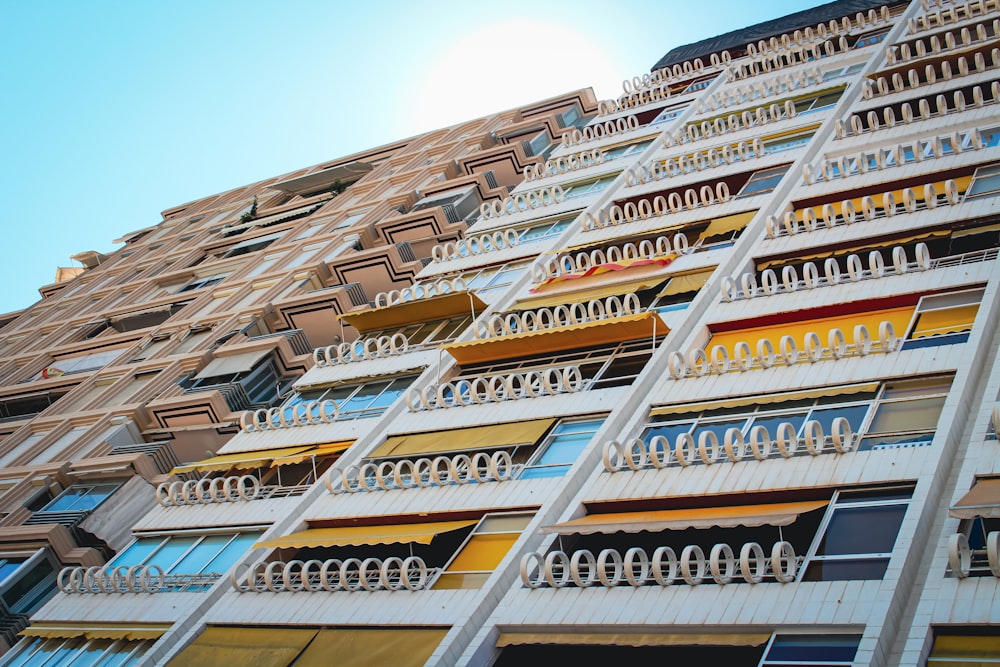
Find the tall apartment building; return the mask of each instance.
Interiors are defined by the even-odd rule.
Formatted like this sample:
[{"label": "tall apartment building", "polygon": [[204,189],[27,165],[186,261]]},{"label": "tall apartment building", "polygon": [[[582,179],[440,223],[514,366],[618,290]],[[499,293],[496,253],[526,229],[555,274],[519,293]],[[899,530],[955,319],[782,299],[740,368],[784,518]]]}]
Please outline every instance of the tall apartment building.
[{"label": "tall apartment building", "polygon": [[5,317],[0,334],[0,593],[6,665],[213,665],[240,659],[256,665],[518,665],[578,659],[644,664],[809,665],[1000,665],[1000,363],[998,351],[1000,212],[1000,2],[839,1],[670,51],[649,73],[627,79],[620,99],[600,102],[586,89],[405,140],[177,207],[110,254],[82,253],[83,274],[43,288],[41,302]]}]

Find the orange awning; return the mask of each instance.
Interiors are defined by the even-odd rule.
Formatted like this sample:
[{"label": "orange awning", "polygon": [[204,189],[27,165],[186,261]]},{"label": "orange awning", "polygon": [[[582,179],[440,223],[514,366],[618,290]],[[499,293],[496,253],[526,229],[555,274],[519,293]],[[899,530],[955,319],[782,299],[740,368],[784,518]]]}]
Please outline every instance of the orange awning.
[{"label": "orange awning", "polygon": [[475,313],[477,316],[485,310],[486,305],[474,292],[460,291],[407,301],[401,303],[342,314],[339,318],[362,332],[366,332],[398,327]]},{"label": "orange awning", "polygon": [[709,528],[754,527],[765,525],[782,526],[792,524],[799,515],[828,506],[827,500],[685,509],[593,514],[543,528],[541,532],[564,534],[586,534],[622,532],[635,533],[643,531],[658,532],[669,530],[682,530],[690,528],[705,529]]},{"label": "orange awning", "polygon": [[981,479],[949,511],[950,516],[962,519],[972,519],[980,517],[989,518],[1000,518],[1000,478]]},{"label": "orange awning", "polygon": [[443,347],[461,364],[466,365],[481,362],[547,354],[574,349],[651,337],[655,334],[661,338],[670,331],[655,312],[645,312],[633,315],[544,330],[521,333],[451,344]]}]

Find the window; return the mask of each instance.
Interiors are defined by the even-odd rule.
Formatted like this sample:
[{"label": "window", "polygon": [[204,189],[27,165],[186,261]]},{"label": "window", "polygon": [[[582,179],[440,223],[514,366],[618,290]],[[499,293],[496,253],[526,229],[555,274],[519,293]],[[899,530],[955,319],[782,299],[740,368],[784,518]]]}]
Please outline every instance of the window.
[{"label": "window", "polygon": [[480,293],[486,291],[508,286],[517,280],[521,274],[527,270],[528,262],[509,263],[498,267],[489,267],[477,271],[461,274],[461,278],[465,281],[468,290]]},{"label": "window", "polygon": [[290,408],[300,403],[317,401],[332,400],[339,406],[340,419],[353,419],[380,416],[392,403],[396,401],[417,377],[416,375],[408,375],[384,380],[374,380],[358,385],[335,386],[329,388],[303,391],[292,396],[284,405],[286,414],[290,413]]},{"label": "window", "polygon": [[953,626],[949,627],[935,628],[934,644],[927,662],[927,667],[953,667],[957,665],[966,665],[970,667],[986,667],[990,665],[1000,665],[1000,639],[998,639],[995,627],[973,626]]},{"label": "window", "polygon": [[533,243],[560,235],[573,221],[574,217],[568,217],[540,224],[536,224],[519,231],[519,239],[521,244]]},{"label": "window", "polygon": [[78,484],[70,486],[39,511],[42,512],[88,512],[93,510],[114,493],[122,485],[119,483],[99,483],[95,484]]},{"label": "window", "polygon": [[683,105],[665,108],[649,123],[649,126],[653,126],[673,120],[682,115],[689,105],[690,104],[683,104]]},{"label": "window", "polygon": [[773,636],[767,648],[761,667],[776,667],[780,666],[791,667],[815,665],[817,667],[832,667],[840,665],[848,666],[852,665],[862,636],[855,634],[824,634],[820,635],[798,634],[778,634]]},{"label": "window", "polygon": [[872,406],[872,415],[859,445],[859,450],[879,450],[930,445],[933,439],[937,423],[951,384],[951,377],[931,377],[887,382],[882,388]]},{"label": "window", "polygon": [[103,367],[119,356],[123,350],[121,348],[100,350],[79,356],[59,358],[54,359],[49,366],[35,374],[31,379],[46,379],[62,375],[86,372]]},{"label": "window", "polygon": [[808,144],[815,133],[815,129],[804,132],[799,132],[789,135],[783,135],[769,138],[765,137],[762,141],[765,150],[765,154],[770,155],[795,149]]},{"label": "window", "polygon": [[179,289],[177,293],[180,293],[197,290],[202,288],[220,283],[230,274],[230,272],[226,272],[202,277],[197,277],[193,280]]},{"label": "window", "polygon": [[925,296],[921,298],[916,311],[916,319],[901,349],[909,349],[963,343],[967,341],[978,311],[984,290],[978,289]]},{"label": "window", "polygon": [[[652,139],[644,141],[616,146],[604,150],[604,160],[608,161],[641,153],[653,143]],[[652,124],[664,122],[658,119],[671,110],[664,110]],[[673,117],[680,114],[682,109],[675,112]]]},{"label": "window", "polygon": [[558,356],[546,355],[535,357],[470,364],[462,368],[461,374],[453,380],[541,370],[551,366],[560,370],[569,366],[577,366],[580,370],[583,391],[626,385],[637,377],[651,356],[651,343],[649,339],[641,339],[583,349],[571,350],[559,353]]},{"label": "window", "polygon": [[56,579],[59,564],[49,549],[43,548],[28,557],[0,555],[0,609],[5,608],[14,614],[32,614],[56,593]]},{"label": "window", "polygon": [[143,655],[153,644],[155,640],[91,639],[80,637],[68,639],[50,639],[34,637],[21,642],[6,658],[5,667],[35,667],[43,664],[47,667],[67,667],[74,665],[93,667],[115,667],[140,664]]},{"label": "window", "polygon": [[479,523],[433,585],[433,589],[461,589],[480,588],[507,554],[533,516],[529,513],[513,513],[511,514],[488,514],[481,519]]},{"label": "window", "polygon": [[105,566],[110,570],[119,566],[159,566],[167,576],[166,585],[167,590],[201,590],[223,574],[249,549],[259,537],[259,532],[243,532],[206,535],[191,535],[140,537]]},{"label": "window", "polygon": [[882,42],[886,37],[889,31],[889,27],[870,32],[860,35],[854,43],[851,48],[856,49],[873,45]]},{"label": "window", "polygon": [[352,226],[359,221],[373,209],[369,207],[368,208],[350,211],[347,216],[336,225],[335,229],[340,229]]},{"label": "window", "polygon": [[912,492],[912,488],[902,489],[885,488],[859,491],[836,491],[805,562],[801,581],[877,580],[884,575]]},{"label": "window", "polygon": [[277,241],[282,235],[282,233],[278,233],[246,240],[231,247],[220,256],[225,258],[234,257],[259,251],[267,247]]},{"label": "window", "polygon": [[603,191],[617,178],[618,174],[614,174],[586,181],[569,184],[564,187],[565,199],[569,200],[597,193]]},{"label": "window", "polygon": [[824,82],[856,74],[864,68],[865,63],[857,63],[852,65],[831,69],[824,72],[822,79]]},{"label": "window", "polygon": [[0,401],[0,422],[24,419],[38,414],[46,409],[65,395],[64,393],[42,392],[35,392],[25,395],[8,397]]},{"label": "window", "polygon": [[[402,334],[407,340],[409,350],[426,346],[430,346],[453,340],[462,334],[472,324],[472,316],[469,315],[411,325],[400,328],[366,332],[366,339]],[[354,343],[358,353],[363,353],[364,340],[359,340]]]},{"label": "window", "polygon": [[1000,189],[1000,164],[996,164],[977,168],[974,174],[972,182],[965,194],[966,199],[995,195]]},{"label": "window", "polygon": [[562,420],[541,444],[520,475],[519,479],[527,479],[564,476],[603,423],[604,419]]},{"label": "window", "polygon": [[789,168],[787,165],[754,172],[746,183],[737,194],[737,198],[747,197],[762,194],[773,191],[777,186]]},{"label": "window", "polygon": [[839,88],[836,90],[794,101],[795,108],[798,115],[813,113],[826,109],[835,105],[843,93],[844,88]]},{"label": "window", "polygon": [[[242,390],[243,396],[239,398],[233,397],[235,402],[242,402],[242,398],[254,405],[272,405],[287,390],[293,379],[281,375],[273,359],[268,356],[258,363],[249,371],[228,372],[222,375],[203,375],[208,367],[187,388],[188,392],[199,391],[221,390],[225,393],[231,391],[238,392]],[[245,409],[249,406],[244,406],[232,409]],[[240,385],[234,389],[233,385]]]}]

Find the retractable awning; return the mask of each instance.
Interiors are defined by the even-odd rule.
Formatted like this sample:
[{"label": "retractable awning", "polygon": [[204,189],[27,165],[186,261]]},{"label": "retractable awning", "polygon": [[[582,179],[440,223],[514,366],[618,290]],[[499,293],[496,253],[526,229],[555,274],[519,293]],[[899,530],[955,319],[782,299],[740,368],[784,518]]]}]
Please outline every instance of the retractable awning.
[{"label": "retractable awning", "polygon": [[387,306],[345,313],[338,317],[361,332],[367,332],[398,327],[475,313],[477,316],[485,310],[486,304],[472,292],[460,291],[407,301]]},{"label": "retractable awning", "polygon": [[107,624],[90,622],[84,623],[67,622],[63,623],[57,623],[37,622],[18,633],[23,636],[50,638],[68,638],[83,637],[87,639],[118,639],[133,640],[156,639],[161,636],[170,628],[170,624],[151,624],[135,623]]},{"label": "retractable awning", "polygon": [[410,543],[429,544],[437,535],[472,526],[477,523],[476,519],[456,521],[366,526],[354,526],[330,528],[314,528],[256,543],[252,548],[293,548],[316,547],[354,546],[382,544]]},{"label": "retractable awning", "polygon": [[556,353],[562,351],[640,339],[666,335],[670,331],[655,312],[645,312],[632,315],[550,329],[513,334],[445,345],[445,349],[461,364],[466,365],[481,362]]},{"label": "retractable awning", "polygon": [[316,628],[307,629],[271,627],[236,627],[208,626],[194,641],[179,653],[168,663],[168,667],[217,667],[221,665],[252,665],[256,667],[288,667],[318,633]]},{"label": "retractable awning", "polygon": [[647,646],[759,646],[767,642],[770,637],[770,633],[642,633],[616,632],[612,633],[590,632],[502,632],[497,641],[497,647],[524,645],[576,645],[640,647]]},{"label": "retractable awning", "polygon": [[239,354],[218,357],[209,362],[194,378],[198,379],[232,375],[250,371],[265,357],[271,353],[273,349],[265,349],[246,352]]},{"label": "retractable awning", "polygon": [[313,448],[310,446],[297,446],[291,447],[227,454],[214,457],[197,462],[187,464],[175,467],[170,474],[179,474],[194,471],[203,472],[233,469],[250,469],[269,465],[273,460],[301,453]]},{"label": "retractable awning", "polygon": [[949,511],[950,516],[962,519],[972,519],[980,517],[987,518],[1000,518],[1000,478],[993,479],[982,479],[977,482],[970,491],[963,496]]},{"label": "retractable awning", "polygon": [[391,436],[368,457],[374,459],[386,457],[440,454],[459,451],[474,451],[525,444],[534,444],[544,435],[556,420],[553,418],[438,431]]},{"label": "retractable awning", "polygon": [[836,396],[863,393],[873,393],[880,387],[878,382],[828,387],[822,387],[800,391],[780,392],[770,394],[745,396],[658,407],[651,408],[650,416],[688,413],[718,409],[777,403],[782,402],[804,400],[829,396]]},{"label": "retractable awning", "polygon": [[329,456],[341,453],[350,447],[354,440],[345,441],[313,445],[302,451],[279,457],[274,458],[269,465],[272,467],[289,465],[303,462],[311,457],[322,457]]},{"label": "retractable awning", "polygon": [[795,502],[668,510],[595,514],[591,514],[565,522],[542,528],[542,532],[562,534],[588,534],[621,532],[634,533],[643,531],[656,532],[668,530],[744,527],[755,527],[764,525],[783,526],[793,523],[799,515],[828,506],[828,500]]},{"label": "retractable awning", "polygon": [[373,665],[390,665],[394,667],[420,667],[425,663],[447,633],[447,628],[350,628],[322,629],[295,663],[295,667],[327,667],[332,664],[342,667],[369,667]]}]

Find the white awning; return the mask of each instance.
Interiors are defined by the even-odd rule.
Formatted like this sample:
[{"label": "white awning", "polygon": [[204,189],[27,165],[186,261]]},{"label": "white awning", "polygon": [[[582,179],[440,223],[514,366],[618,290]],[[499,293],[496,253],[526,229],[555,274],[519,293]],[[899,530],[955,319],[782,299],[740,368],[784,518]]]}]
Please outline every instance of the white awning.
[{"label": "white awning", "polygon": [[215,358],[206,365],[194,378],[198,379],[229,375],[250,371],[258,362],[271,353],[271,349],[256,350],[234,355]]}]

